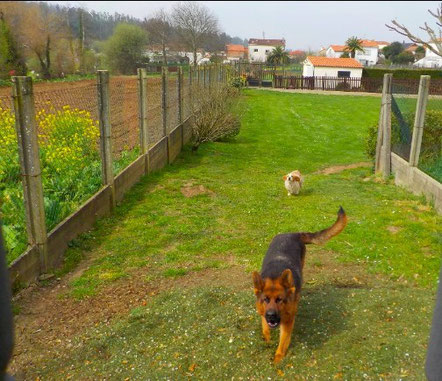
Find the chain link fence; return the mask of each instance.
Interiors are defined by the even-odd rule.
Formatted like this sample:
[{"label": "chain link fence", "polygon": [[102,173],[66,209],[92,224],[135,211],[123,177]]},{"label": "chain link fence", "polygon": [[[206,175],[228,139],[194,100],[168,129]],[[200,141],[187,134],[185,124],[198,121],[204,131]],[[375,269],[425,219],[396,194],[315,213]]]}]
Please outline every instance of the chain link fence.
[{"label": "chain link fence", "polygon": [[418,168],[438,181],[442,183],[442,96],[438,95],[431,95],[431,85],[430,88],[430,94],[428,98],[424,124],[421,149],[419,159]]},{"label": "chain link fence", "polygon": [[391,151],[408,161],[410,157],[410,152],[414,121],[414,117],[416,110],[418,86],[415,86],[414,82],[406,82],[399,80],[393,78],[392,85],[391,124],[392,134],[391,138],[392,146]]}]

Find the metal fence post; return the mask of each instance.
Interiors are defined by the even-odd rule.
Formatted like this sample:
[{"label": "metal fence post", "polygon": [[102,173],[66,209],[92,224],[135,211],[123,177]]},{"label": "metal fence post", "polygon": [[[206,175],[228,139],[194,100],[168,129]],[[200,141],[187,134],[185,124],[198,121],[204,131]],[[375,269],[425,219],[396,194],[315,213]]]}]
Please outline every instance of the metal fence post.
[{"label": "metal fence post", "polygon": [[421,147],[424,124],[427,102],[428,98],[430,81],[431,77],[428,75],[422,75],[420,79],[418,97],[417,101],[415,118],[412,139],[411,145],[410,154],[409,164],[414,167],[418,165]]},{"label": "metal fence post", "polygon": [[145,68],[137,68],[138,80],[138,88],[139,116],[140,142],[140,155],[145,155],[145,173],[147,174],[149,171],[149,158],[148,151],[149,147],[148,132],[147,105],[147,73]]},{"label": "metal fence post", "polygon": [[33,86],[31,77],[17,76],[13,78],[13,93],[16,131],[17,135],[23,187],[24,201],[26,213],[26,221],[28,244],[37,246],[40,258],[40,273],[46,273],[49,267],[47,239],[41,170],[38,145],[33,90]]},{"label": "metal fence post", "polygon": [[109,186],[111,190],[111,209],[115,207],[116,203],[115,195],[114,182],[112,158],[112,144],[111,131],[110,108],[109,76],[108,70],[98,70],[97,73],[98,108],[100,133],[100,148],[102,164],[102,183]]}]

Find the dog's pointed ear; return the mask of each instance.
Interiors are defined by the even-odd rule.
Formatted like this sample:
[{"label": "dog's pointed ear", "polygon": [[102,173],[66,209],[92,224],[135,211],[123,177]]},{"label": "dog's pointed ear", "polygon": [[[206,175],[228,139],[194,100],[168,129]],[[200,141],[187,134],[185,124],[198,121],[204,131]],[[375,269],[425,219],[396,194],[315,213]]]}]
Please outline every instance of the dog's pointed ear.
[{"label": "dog's pointed ear", "polygon": [[283,177],[284,182],[285,181],[287,180],[287,176],[285,174]]},{"label": "dog's pointed ear", "polygon": [[285,289],[291,292],[295,292],[294,282],[292,272],[290,269],[285,269],[281,275],[281,283]]},{"label": "dog's pointed ear", "polygon": [[253,279],[254,289],[255,295],[257,295],[261,293],[263,291],[264,287],[264,282],[262,278],[258,272],[256,271],[254,271],[252,275]]}]

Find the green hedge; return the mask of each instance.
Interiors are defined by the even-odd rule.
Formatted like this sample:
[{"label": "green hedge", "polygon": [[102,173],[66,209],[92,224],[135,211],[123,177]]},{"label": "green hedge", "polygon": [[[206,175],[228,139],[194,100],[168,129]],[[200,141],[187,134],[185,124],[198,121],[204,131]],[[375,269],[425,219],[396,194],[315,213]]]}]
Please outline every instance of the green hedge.
[{"label": "green hedge", "polygon": [[385,73],[393,73],[393,77],[397,79],[419,79],[421,75],[429,75],[433,78],[438,78],[442,79],[442,70],[438,69],[392,69],[370,68],[364,68],[362,75],[363,77],[374,78],[383,78]]}]

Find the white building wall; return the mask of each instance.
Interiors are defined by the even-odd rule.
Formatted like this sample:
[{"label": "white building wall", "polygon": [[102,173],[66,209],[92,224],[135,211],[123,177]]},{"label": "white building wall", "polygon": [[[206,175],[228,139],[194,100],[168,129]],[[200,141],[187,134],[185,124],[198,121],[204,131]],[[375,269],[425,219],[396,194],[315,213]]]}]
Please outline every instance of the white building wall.
[{"label": "white building wall", "polygon": [[248,48],[249,54],[249,58],[250,62],[266,62],[267,58],[267,57],[270,53],[275,48],[274,46],[258,45],[251,45],[249,44]]},{"label": "white building wall", "polygon": [[334,51],[331,47],[329,47],[326,52],[326,57],[333,58],[340,58],[340,57],[343,52],[338,52]]},{"label": "white building wall", "polygon": [[305,77],[309,77],[313,76],[314,72],[314,68],[312,64],[308,61],[304,63],[303,68],[303,74],[301,74]]},{"label": "white building wall", "polygon": [[338,71],[350,71],[350,77],[362,78],[362,68],[343,68],[335,67],[337,68],[331,67],[317,67],[315,68],[314,69],[314,76],[317,77],[322,77],[320,76],[329,77],[337,77],[338,75]]},{"label": "white building wall", "polygon": [[364,65],[374,65],[377,63],[378,59],[378,48],[376,47],[365,47],[363,52],[357,51],[355,55],[355,59],[359,62]]}]

